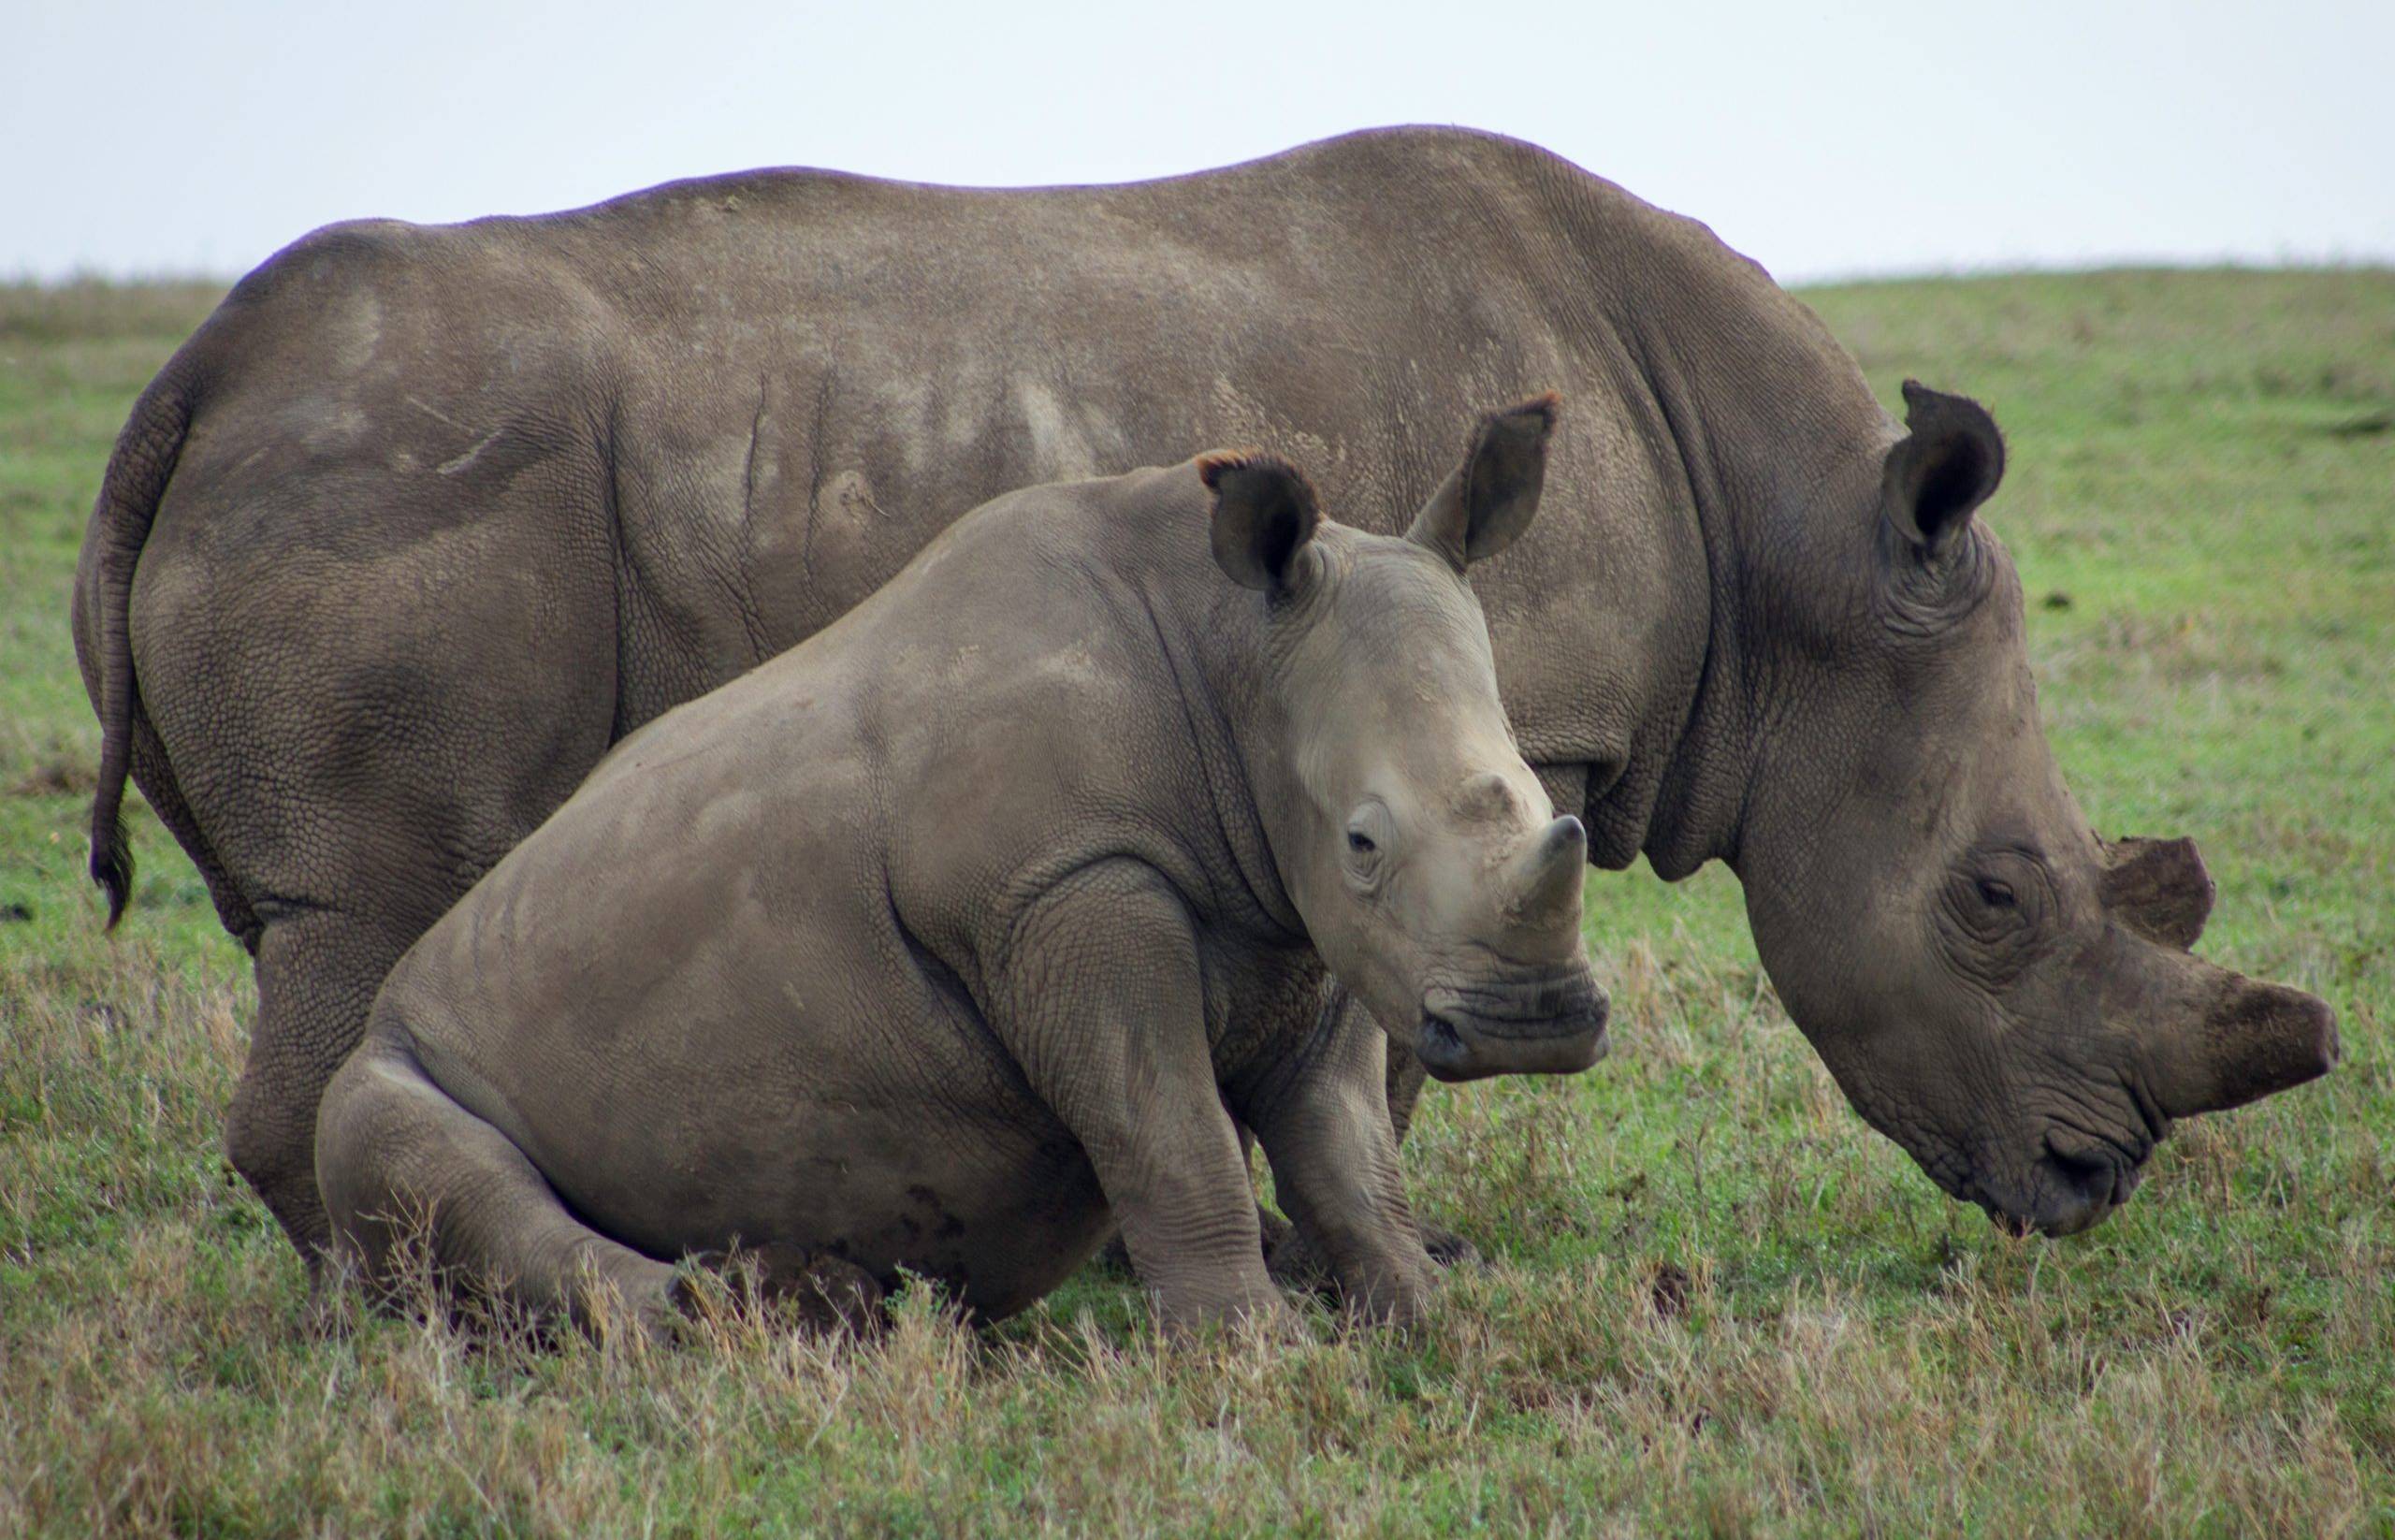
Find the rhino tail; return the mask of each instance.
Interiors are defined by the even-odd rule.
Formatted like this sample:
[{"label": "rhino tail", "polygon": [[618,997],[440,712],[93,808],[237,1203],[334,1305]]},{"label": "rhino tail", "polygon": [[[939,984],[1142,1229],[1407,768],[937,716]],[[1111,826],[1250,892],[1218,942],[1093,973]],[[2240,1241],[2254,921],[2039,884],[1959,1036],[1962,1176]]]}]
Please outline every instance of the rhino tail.
[{"label": "rhino tail", "polygon": [[138,698],[129,641],[130,594],[135,570],[192,421],[191,400],[177,370],[170,368],[156,378],[137,402],[111,453],[93,516],[93,570],[90,599],[96,626],[96,700],[104,735],[90,828],[89,873],[108,895],[108,928],[113,930],[127,906],[135,866],[123,814]]}]

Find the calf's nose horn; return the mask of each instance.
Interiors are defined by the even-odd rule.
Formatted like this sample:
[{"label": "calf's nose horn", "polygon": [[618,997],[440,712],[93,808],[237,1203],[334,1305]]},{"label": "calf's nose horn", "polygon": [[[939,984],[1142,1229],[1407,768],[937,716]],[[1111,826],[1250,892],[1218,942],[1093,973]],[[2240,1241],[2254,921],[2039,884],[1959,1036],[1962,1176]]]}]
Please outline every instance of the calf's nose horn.
[{"label": "calf's nose horn", "polygon": [[1587,838],[1584,827],[1575,816],[1560,816],[1533,839],[1521,860],[1521,879],[1517,908],[1526,920],[1550,919],[1568,914],[1575,918],[1583,884],[1583,870],[1587,856]]}]

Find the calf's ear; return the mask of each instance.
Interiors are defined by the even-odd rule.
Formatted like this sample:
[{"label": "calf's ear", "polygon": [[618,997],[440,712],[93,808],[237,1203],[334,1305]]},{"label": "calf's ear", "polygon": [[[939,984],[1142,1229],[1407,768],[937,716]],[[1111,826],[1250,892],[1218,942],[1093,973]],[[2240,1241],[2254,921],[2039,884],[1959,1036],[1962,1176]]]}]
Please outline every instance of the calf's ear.
[{"label": "calf's ear", "polygon": [[1214,561],[1236,584],[1269,593],[1286,592],[1298,579],[1302,550],[1317,530],[1320,516],[1315,492],[1302,473],[1281,458],[1252,449],[1206,454],[1196,462],[1203,483],[1213,494],[1211,541]]},{"label": "calf's ear", "polygon": [[1972,513],[1997,489],[2004,465],[2004,443],[1990,414],[1975,400],[1932,390],[1912,379],[1902,385],[1909,433],[1890,449],[1882,467],[1883,515],[1894,530],[1926,558],[1935,560],[1952,551],[1967,531]]},{"label": "calf's ear", "polygon": [[1543,487],[1548,441],[1560,408],[1560,398],[1551,392],[1485,415],[1476,426],[1462,462],[1422,507],[1407,535],[1410,540],[1441,553],[1457,570],[1505,549],[1528,528],[1537,509]]}]

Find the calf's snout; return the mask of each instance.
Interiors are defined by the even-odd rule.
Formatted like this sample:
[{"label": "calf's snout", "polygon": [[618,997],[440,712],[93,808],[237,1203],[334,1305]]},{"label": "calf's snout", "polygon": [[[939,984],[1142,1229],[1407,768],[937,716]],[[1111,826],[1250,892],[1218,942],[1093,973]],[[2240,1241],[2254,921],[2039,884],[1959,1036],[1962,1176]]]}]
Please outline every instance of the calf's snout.
[{"label": "calf's snout", "polygon": [[1604,1057],[1608,1049],[1609,1001],[1585,967],[1533,978],[1472,985],[1434,987],[1425,995],[1415,1053],[1430,1074],[1443,1081],[1463,1081],[1502,1074],[1579,1072]]}]

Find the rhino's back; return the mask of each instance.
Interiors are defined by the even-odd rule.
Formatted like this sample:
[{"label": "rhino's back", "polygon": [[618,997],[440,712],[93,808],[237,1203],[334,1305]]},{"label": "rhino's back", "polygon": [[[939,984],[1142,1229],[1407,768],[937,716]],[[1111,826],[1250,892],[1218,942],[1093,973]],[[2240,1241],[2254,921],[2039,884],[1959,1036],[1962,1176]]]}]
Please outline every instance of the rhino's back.
[{"label": "rhino's back", "polygon": [[613,634],[584,641],[613,653],[618,733],[753,664],[844,614],[966,508],[1017,487],[1168,462],[1223,444],[1267,443],[1299,457],[1350,521],[1386,525],[1412,509],[1447,467],[1459,422],[1531,389],[1560,389],[1575,404],[1558,489],[1604,477],[1609,506],[1635,507],[1668,496],[1628,354],[1618,345],[1589,242],[1681,242],[1693,228],[1534,146],[1457,129],[1390,129],[1347,136],[1235,167],[1159,181],[1089,187],[963,190],[811,170],[766,170],[675,182],[581,210],[428,227],[379,220],[328,227],[293,244],[246,279],[174,364],[200,400],[156,538],[207,550],[213,593],[257,574],[269,604],[288,564],[315,551],[356,566],[441,544],[508,552],[542,541],[613,582]]},{"label": "rhino's back", "polygon": [[1613,496],[1633,501],[1647,472],[1608,400],[1623,381],[1565,320],[1588,297],[1581,257],[1555,227],[1568,196],[1636,201],[1528,145],[1459,131],[1408,130],[1349,137],[1217,172],[1118,186],[990,190],[935,187],[812,171],[763,171],[673,184],[572,213],[466,227],[565,265],[608,304],[615,331],[613,492],[632,567],[661,619],[659,642],[744,665],[820,628],[885,582],[934,532],[979,502],[1016,487],[1168,462],[1223,444],[1268,443],[1299,458],[1345,516],[1370,525],[1409,513],[1448,466],[1461,425],[1486,407],[1540,387],[1571,394],[1585,452],[1610,464]]},{"label": "rhino's back", "polygon": [[[1686,243],[1688,227],[1531,146],[1458,131],[1405,130],[1353,136],[1219,171],[1128,186],[992,191],[933,188],[816,172],[767,172],[674,184],[578,211],[442,226],[353,225],[310,236],[249,277],[168,369],[194,404],[190,432],[139,567],[131,617],[140,690],[213,853],[245,892],[327,904],[406,829],[424,923],[561,800],[612,740],[832,622],[968,507],[1013,487],[1256,442],[1305,463],[1335,516],[1371,528],[1404,519],[1449,466],[1463,423],[1529,389],[1560,388],[1573,403],[1538,530],[1482,582],[1508,698],[1543,762],[1591,759],[1691,671],[1703,619],[1673,584],[1694,562],[1680,471],[1589,246]],[[1550,690],[1540,606],[1563,589],[1593,633],[1566,650],[1619,675]]]}]

